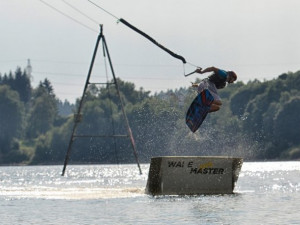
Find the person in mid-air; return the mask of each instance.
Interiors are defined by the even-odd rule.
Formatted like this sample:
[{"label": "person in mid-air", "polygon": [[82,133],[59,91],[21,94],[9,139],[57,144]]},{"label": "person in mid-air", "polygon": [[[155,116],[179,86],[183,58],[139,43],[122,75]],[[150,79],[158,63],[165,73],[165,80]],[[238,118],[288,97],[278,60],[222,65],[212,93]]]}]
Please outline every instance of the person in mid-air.
[{"label": "person in mid-air", "polygon": [[198,87],[198,92],[201,93],[204,89],[208,89],[211,94],[214,98],[214,101],[213,101],[209,112],[214,112],[219,110],[222,104],[221,99],[217,93],[217,89],[221,89],[225,87],[227,82],[228,83],[234,83],[235,80],[236,82],[237,77],[236,73],[232,71],[227,71],[214,67],[209,67],[203,70],[201,69],[203,68],[199,68],[194,72],[196,72],[201,74],[209,72],[213,72],[213,74],[208,77],[209,78],[204,79],[198,84],[192,84],[193,87]]}]

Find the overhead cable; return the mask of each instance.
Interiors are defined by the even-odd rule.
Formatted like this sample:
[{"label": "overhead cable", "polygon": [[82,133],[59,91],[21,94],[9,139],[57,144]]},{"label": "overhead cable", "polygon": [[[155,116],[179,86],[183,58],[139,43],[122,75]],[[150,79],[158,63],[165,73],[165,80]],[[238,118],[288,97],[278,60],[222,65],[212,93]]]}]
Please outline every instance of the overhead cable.
[{"label": "overhead cable", "polygon": [[123,18],[119,18],[114,15],[108,11],[106,10],[102,7],[93,2],[94,1],[89,0],[87,0],[98,8],[110,15],[116,19],[120,22],[122,23],[136,32],[143,36],[157,46],[168,53],[175,58],[179,59],[180,60],[185,64],[186,62],[185,58],[180,55],[177,54],[168,49],[159,43],[147,34],[142,31],[134,26],[124,19]]},{"label": "overhead cable", "polygon": [[75,7],[71,4],[65,0],[62,0],[63,2],[76,11],[91,21],[96,24],[99,25],[99,22],[98,22],[86,14],[82,12],[82,11]]},{"label": "overhead cable", "polygon": [[70,16],[60,10],[46,2],[42,0],[40,0],[41,2],[52,9],[66,17],[75,22],[88,29],[94,32],[98,33],[98,31],[86,25]]}]

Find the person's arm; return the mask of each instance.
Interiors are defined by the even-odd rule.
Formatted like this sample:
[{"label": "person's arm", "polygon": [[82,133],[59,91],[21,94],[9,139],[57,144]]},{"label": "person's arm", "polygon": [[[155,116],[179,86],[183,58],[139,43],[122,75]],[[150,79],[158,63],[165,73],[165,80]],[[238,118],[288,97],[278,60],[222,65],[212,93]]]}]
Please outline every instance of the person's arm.
[{"label": "person's arm", "polygon": [[216,73],[219,69],[215,67],[209,67],[203,70],[200,68],[197,69],[196,72],[201,74],[209,72],[215,72]]}]

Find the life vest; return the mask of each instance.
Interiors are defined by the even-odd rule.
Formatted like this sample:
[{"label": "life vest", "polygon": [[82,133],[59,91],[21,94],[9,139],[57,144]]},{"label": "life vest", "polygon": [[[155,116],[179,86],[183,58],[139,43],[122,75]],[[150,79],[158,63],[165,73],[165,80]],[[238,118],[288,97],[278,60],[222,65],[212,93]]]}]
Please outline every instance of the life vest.
[{"label": "life vest", "polygon": [[213,73],[215,74],[210,75],[208,78],[209,81],[215,84],[215,85],[217,89],[221,89],[225,87],[226,85],[227,75],[226,77],[222,76],[217,73]]}]

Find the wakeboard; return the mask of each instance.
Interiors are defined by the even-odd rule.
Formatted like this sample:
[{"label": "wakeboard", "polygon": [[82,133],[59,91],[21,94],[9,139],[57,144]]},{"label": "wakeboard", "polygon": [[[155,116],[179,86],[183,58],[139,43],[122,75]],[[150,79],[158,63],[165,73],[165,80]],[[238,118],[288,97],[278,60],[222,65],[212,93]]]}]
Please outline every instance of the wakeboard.
[{"label": "wakeboard", "polygon": [[186,123],[192,132],[196,132],[199,128],[205,119],[210,109],[211,104],[214,100],[214,98],[209,91],[210,90],[205,89],[200,93],[198,94],[191,104],[186,114]]}]

